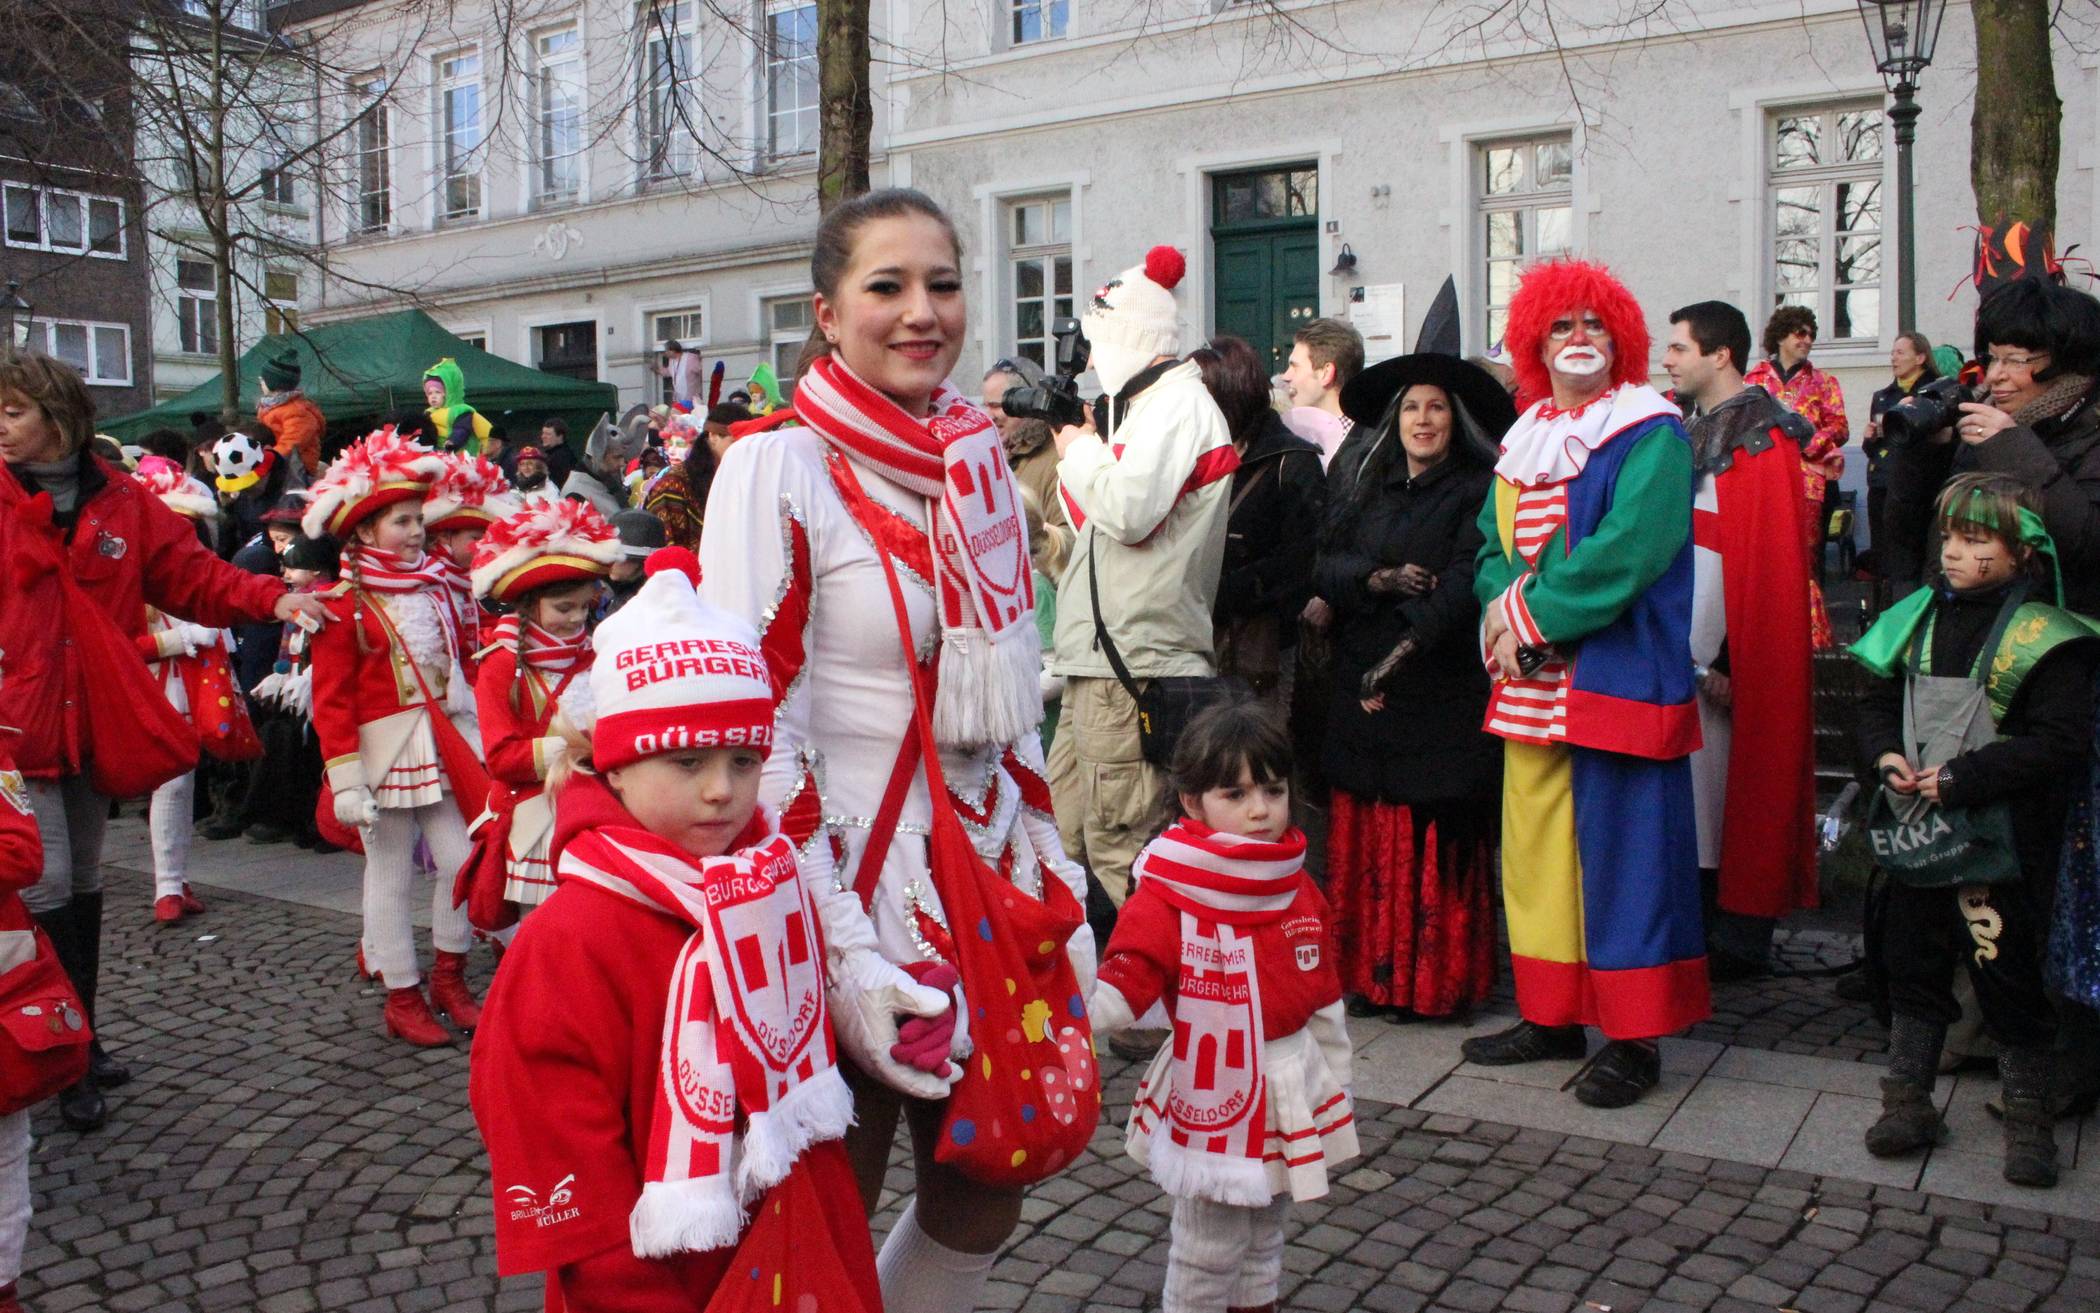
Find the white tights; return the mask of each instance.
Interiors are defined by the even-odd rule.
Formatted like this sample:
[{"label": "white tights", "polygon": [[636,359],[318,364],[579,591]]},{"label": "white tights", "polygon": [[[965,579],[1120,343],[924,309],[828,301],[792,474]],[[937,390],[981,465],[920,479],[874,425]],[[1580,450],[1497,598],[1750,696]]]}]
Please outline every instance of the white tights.
[{"label": "white tights", "polygon": [[29,1162],[32,1143],[30,1110],[25,1109],[0,1117],[0,1287],[17,1282],[22,1270],[27,1233],[32,1211]]},{"label": "white tights", "polygon": [[191,840],[196,773],[192,771],[166,782],[152,793],[149,811],[149,829],[154,860],[156,898],[181,894],[187,877],[187,862]]},{"label": "white tights", "polygon": [[1224,1313],[1225,1309],[1260,1307],[1277,1301],[1284,1239],[1283,1222],[1291,1198],[1285,1193],[1261,1208],[1224,1204],[1201,1198],[1177,1198],[1172,1212],[1170,1249],[1162,1301],[1162,1313]]},{"label": "white tights", "polygon": [[436,803],[414,808],[382,808],[375,823],[360,830],[366,853],[363,893],[364,938],[367,966],[390,989],[414,987],[422,980],[415,947],[412,906],[416,876],[413,855],[419,829],[427,842],[438,869],[431,903],[433,947],[442,952],[465,952],[471,944],[471,928],[464,909],[452,905],[453,877],[469,856],[470,846],[464,822],[449,794]]}]

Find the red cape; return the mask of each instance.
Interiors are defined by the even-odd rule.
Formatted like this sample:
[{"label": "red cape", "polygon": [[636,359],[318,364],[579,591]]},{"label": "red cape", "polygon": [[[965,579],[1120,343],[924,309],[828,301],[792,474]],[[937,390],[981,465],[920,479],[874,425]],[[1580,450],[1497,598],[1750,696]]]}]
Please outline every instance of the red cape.
[{"label": "red cape", "polygon": [[1731,733],[1718,895],[1723,911],[1771,919],[1818,904],[1811,638],[1808,623],[1810,566],[1798,523],[1802,473],[1798,445],[1775,429],[1771,446],[1752,455],[1739,449],[1731,467],[1716,477],[1718,547],[1721,552],[1732,701]]}]

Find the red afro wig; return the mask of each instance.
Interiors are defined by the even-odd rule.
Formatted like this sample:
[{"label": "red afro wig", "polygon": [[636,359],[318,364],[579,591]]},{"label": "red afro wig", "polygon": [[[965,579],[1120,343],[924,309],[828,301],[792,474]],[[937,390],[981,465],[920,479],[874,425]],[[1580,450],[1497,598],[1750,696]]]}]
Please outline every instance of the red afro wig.
[{"label": "red afro wig", "polygon": [[1504,353],[1518,380],[1520,404],[1552,395],[1549,373],[1540,355],[1552,322],[1578,308],[1588,308],[1602,320],[1610,334],[1613,351],[1611,378],[1613,385],[1647,382],[1651,340],[1641,309],[1629,290],[1603,264],[1573,259],[1554,259],[1531,266],[1521,277],[1509,309],[1504,341]]}]

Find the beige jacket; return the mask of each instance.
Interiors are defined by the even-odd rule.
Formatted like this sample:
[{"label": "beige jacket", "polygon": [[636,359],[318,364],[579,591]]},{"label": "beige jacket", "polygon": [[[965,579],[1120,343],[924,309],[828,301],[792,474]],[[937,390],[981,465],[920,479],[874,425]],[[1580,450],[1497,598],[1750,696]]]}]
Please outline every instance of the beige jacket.
[{"label": "beige jacket", "polygon": [[1074,542],[1059,583],[1053,670],[1058,676],[1113,677],[1114,672],[1095,642],[1087,563],[1098,553],[1099,610],[1128,671],[1136,678],[1213,674],[1212,615],[1225,547],[1234,455],[1227,424],[1192,363],[1175,364],[1139,394],[1113,423],[1113,446],[1088,433],[1070,443],[1057,466],[1062,493],[1076,508]]}]

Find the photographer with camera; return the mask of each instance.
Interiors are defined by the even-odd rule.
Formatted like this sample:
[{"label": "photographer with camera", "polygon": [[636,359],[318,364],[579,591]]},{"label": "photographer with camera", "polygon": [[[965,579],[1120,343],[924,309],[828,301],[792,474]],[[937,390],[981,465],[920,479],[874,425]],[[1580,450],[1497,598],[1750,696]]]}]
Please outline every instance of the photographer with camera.
[{"label": "photographer with camera", "polygon": [[2057,281],[2061,268],[2045,248],[2023,253],[2026,263],[1986,251],[1977,280],[1982,299],[1976,322],[1976,353],[1984,368],[1982,388],[1975,392],[1948,378],[1928,383],[1880,417],[1891,450],[1888,460],[1888,573],[1898,590],[1924,582],[1927,564],[1936,559],[1933,509],[1938,492],[1951,475],[1975,471],[2009,474],[2039,493],[2044,520],[2061,556],[2067,607],[2086,614],[2100,614],[2100,403],[2100,302]]},{"label": "photographer with camera", "polygon": [[[1139,695],[1213,676],[1212,615],[1225,548],[1230,479],[1238,461],[1225,420],[1195,365],[1178,359],[1181,323],[1172,291],[1186,269],[1181,253],[1161,245],[1094,293],[1082,320],[1097,376],[1108,393],[1090,414],[1056,429],[1060,490],[1077,535],[1060,582],[1053,671],[1066,679],[1060,725],[1047,765],[1066,853],[1085,862],[1117,905],[1125,900],[1131,863],[1146,841],[1165,779],[1163,766],[1142,748]],[[1010,413],[1017,402],[1011,390],[1004,397]]]},{"label": "photographer with camera", "polygon": [[[1061,575],[1073,534],[1057,489],[1057,457],[1051,421],[1037,414],[1007,411],[1003,402],[1010,391],[1024,411],[1045,381],[1044,369],[1024,357],[1002,357],[987,371],[982,384],[983,403],[999,431],[1001,443],[1022,498],[1030,539],[1030,556],[1035,569],[1053,583]],[[1070,327],[1073,338],[1078,338],[1075,321],[1059,321],[1054,328]]]}]

